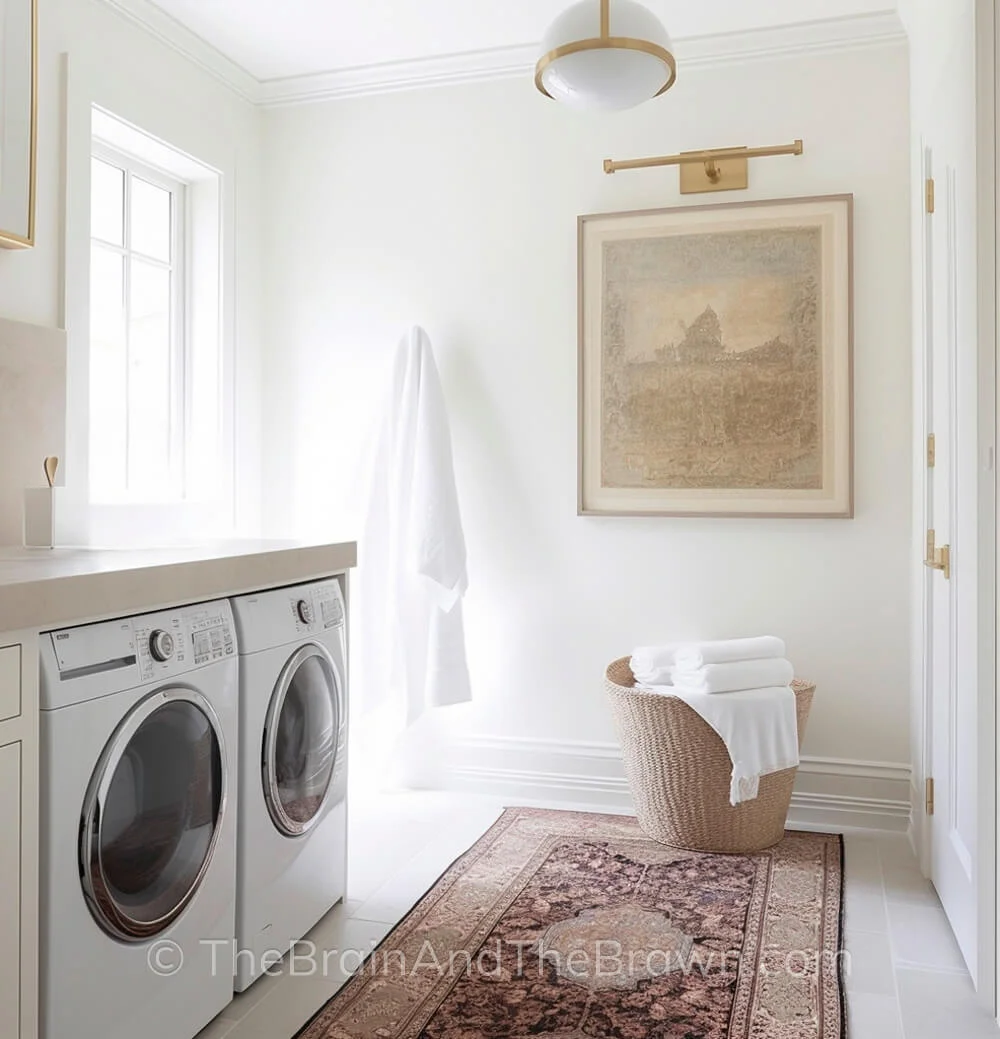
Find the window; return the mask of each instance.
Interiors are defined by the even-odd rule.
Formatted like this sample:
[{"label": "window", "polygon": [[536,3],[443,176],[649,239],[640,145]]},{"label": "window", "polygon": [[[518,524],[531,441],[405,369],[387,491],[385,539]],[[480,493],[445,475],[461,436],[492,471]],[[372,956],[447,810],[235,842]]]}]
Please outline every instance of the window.
[{"label": "window", "polygon": [[186,185],[116,149],[94,142],[91,176],[91,253],[90,480],[92,501],[106,503],[181,499],[185,493],[185,379],[187,367],[184,216]]},{"label": "window", "polygon": [[91,535],[116,542],[121,534],[140,529],[150,537],[221,535],[232,529],[234,510],[233,456],[232,321],[224,301],[223,227],[227,226],[220,172],[96,106],[92,110],[90,249],[90,347],[88,476]]}]

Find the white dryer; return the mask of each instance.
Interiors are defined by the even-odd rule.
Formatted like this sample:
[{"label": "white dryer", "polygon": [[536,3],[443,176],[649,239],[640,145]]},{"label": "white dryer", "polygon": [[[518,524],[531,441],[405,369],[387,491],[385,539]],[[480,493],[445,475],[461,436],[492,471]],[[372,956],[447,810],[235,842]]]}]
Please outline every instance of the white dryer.
[{"label": "white dryer", "polygon": [[236,991],[244,991],[278,956],[286,954],[345,894],[347,845],[347,706],[344,592],[338,579],[235,598],[232,603],[240,647],[240,730],[241,752],[237,890],[237,954],[234,974]]},{"label": "white dryer", "polygon": [[238,723],[238,655],[230,605],[224,601],[48,633],[41,638],[41,1029],[43,1039],[137,1039],[190,1039],[230,1002],[232,994],[231,945],[235,931],[236,815]]}]

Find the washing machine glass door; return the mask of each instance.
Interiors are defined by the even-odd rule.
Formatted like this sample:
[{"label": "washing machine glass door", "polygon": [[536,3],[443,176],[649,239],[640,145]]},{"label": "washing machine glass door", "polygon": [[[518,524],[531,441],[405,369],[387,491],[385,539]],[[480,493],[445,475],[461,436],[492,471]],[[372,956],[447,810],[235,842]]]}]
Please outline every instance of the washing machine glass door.
[{"label": "washing machine glass door", "polygon": [[80,834],[81,876],[86,900],[95,919],[109,934],[123,941],[140,942],[159,934],[173,923],[190,902],[208,870],[217,841],[226,801],[226,757],[219,721],[209,702],[195,690],[179,688],[158,691],[137,704],[119,725],[98,762],[85,799]]},{"label": "washing machine glass door", "polygon": [[284,836],[295,837],[307,832],[318,821],[335,769],[342,712],[340,679],[330,654],[320,645],[308,644],[297,651],[285,665],[273,692],[266,719],[263,737],[262,772],[264,795],[273,824]]}]

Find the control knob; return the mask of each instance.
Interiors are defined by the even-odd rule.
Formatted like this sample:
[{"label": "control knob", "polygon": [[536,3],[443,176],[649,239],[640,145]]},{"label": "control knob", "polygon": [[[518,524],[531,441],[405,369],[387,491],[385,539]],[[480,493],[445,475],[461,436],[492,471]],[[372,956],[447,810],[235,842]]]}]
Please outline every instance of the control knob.
[{"label": "control knob", "polygon": [[302,599],[296,603],[296,610],[299,618],[304,625],[309,625],[313,622],[314,616],[312,604],[308,600]]},{"label": "control knob", "polygon": [[169,632],[162,630],[156,630],[151,635],[149,641],[149,646],[150,652],[154,659],[159,662],[166,662],[171,658],[174,652],[175,646],[174,638]]}]

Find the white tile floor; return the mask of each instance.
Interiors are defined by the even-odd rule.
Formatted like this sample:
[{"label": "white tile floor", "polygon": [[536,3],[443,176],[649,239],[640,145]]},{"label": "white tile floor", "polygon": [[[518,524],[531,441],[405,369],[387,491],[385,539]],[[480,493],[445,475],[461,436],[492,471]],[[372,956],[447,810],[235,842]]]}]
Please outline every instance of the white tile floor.
[{"label": "white tile floor", "polygon": [[[328,950],[327,969],[315,972],[305,958],[300,969],[285,962],[277,975],[260,980],[202,1032],[198,1039],[290,1039],[341,986],[360,956],[372,950],[450,864],[474,842],[500,814],[502,803],[492,798],[409,791],[351,805],[350,863],[348,901],[335,909],[307,936],[318,946],[317,963]],[[1000,1030],[979,1005],[952,934],[932,886],[920,875],[905,836],[893,834],[851,834],[846,837],[846,946],[851,955],[847,994],[851,1039],[941,1039],[952,1034],[967,1039],[999,1039]]]}]

